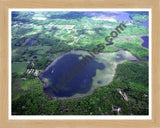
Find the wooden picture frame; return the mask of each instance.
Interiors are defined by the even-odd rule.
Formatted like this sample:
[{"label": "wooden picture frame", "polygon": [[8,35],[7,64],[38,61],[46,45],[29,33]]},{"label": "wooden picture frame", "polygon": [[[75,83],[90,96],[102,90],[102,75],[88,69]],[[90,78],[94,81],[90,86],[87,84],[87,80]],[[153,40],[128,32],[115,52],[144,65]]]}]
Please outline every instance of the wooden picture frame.
[{"label": "wooden picture frame", "polygon": [[[9,128],[14,127],[19,128],[24,127],[22,128],[47,127],[47,128],[54,127],[78,127],[76,128],[83,127],[121,127],[119,128],[126,127],[137,127],[152,128],[150,127],[156,128],[160,127],[160,117],[159,119],[160,111],[159,109],[160,105],[160,87],[159,89],[160,82],[159,77],[160,77],[159,73],[160,69],[159,66],[160,62],[159,57],[160,54],[158,49],[160,45],[159,46],[160,39],[159,35],[160,33],[159,29],[160,25],[159,26],[160,19],[158,16],[160,13],[160,4],[159,0],[144,0],[138,1],[118,0],[112,1],[108,0],[102,1],[98,1],[90,0],[92,1],[76,0],[67,1],[65,0],[52,0],[54,1],[46,0],[34,0],[36,1],[31,0],[25,1],[27,0],[0,0],[0,17],[1,15],[0,22],[0,87],[1,85],[0,94],[1,103],[0,106],[0,128]],[[8,39],[9,33],[9,19],[8,14],[10,8],[40,8],[69,8],[121,8],[131,8],[135,9],[140,8],[152,9],[152,22],[151,20],[152,28],[152,35],[151,33],[152,39],[152,75],[151,79],[152,83],[152,120],[9,120],[9,106],[8,102],[9,98],[9,65],[9,47],[8,42],[9,44],[9,37]]]}]

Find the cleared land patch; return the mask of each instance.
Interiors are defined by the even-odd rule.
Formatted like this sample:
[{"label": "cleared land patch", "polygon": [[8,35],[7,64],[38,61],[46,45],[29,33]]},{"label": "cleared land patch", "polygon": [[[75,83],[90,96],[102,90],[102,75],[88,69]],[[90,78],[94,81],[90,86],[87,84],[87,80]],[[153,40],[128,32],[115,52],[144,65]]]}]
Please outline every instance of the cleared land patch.
[{"label": "cleared land patch", "polygon": [[28,63],[24,62],[14,62],[16,63],[12,63],[12,72],[24,73],[26,71]]}]

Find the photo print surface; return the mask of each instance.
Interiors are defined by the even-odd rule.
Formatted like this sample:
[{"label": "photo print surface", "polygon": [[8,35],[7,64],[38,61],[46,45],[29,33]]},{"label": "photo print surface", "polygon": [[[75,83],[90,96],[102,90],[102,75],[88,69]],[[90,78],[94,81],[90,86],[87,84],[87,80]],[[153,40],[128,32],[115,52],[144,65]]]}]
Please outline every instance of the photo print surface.
[{"label": "photo print surface", "polygon": [[120,117],[123,116],[149,116],[150,92],[149,76],[150,68],[150,51],[151,47],[150,40],[150,15],[148,10],[103,10],[85,10],[81,9],[77,10],[44,10],[25,10],[21,10],[14,10],[10,11],[11,45],[11,107],[11,116],[15,117],[20,115],[31,116],[60,116],[64,115],[93,116],[110,116],[114,117],[113,115]]}]

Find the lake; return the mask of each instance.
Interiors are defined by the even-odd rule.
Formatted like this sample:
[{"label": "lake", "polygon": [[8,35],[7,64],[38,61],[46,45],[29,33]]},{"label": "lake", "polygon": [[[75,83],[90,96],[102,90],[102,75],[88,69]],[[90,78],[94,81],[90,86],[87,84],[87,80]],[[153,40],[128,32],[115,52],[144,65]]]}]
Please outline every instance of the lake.
[{"label": "lake", "polygon": [[31,46],[35,40],[31,40],[29,44],[27,44],[27,46]]},{"label": "lake", "polygon": [[149,28],[149,21],[145,22],[141,22],[139,23],[146,27]]},{"label": "lake", "polygon": [[[141,45],[146,48],[148,49],[149,47],[149,41],[148,36],[147,36],[140,37],[143,39],[143,43]],[[149,59],[148,55],[146,58],[147,62]]]},{"label": "lake", "polygon": [[148,36],[145,36],[141,37],[143,40],[142,46],[146,48],[149,48],[149,41]]},{"label": "lake", "polygon": [[106,45],[113,45],[115,43],[111,42]]},{"label": "lake", "polygon": [[66,86],[65,84],[64,87],[57,92],[54,91],[51,87],[52,85],[55,89],[57,83],[60,83],[60,80],[58,79],[62,78],[63,73],[70,73],[74,66],[78,65],[79,61],[79,57],[81,57],[80,55],[72,54],[67,54],[69,55],[65,55],[55,63],[54,63],[44,72],[40,75],[40,79],[42,79],[42,76],[45,82],[45,77],[47,80],[45,84],[49,85],[45,87],[44,88],[44,92],[50,95],[52,95],[50,91],[51,89],[52,91],[52,93],[59,97],[68,97],[72,96],[77,93],[87,93],[90,89],[92,85],[92,76],[93,78],[96,74],[96,69],[100,69],[101,70],[105,68],[105,66],[101,63],[96,62],[94,59],[89,62],[86,67],[79,72],[80,73],[75,73],[75,76],[73,76],[71,81],[66,82]]},{"label": "lake", "polygon": [[[86,66],[80,70],[79,62],[83,60],[85,56],[91,56],[87,51],[81,50],[73,50],[71,51],[63,54],[59,56],[49,65],[47,67],[40,75],[39,78],[43,84],[44,86],[44,92],[48,95],[52,97],[56,97],[59,99],[66,99],[78,98],[86,96],[92,94],[96,88],[107,85],[113,80],[114,75],[116,71],[117,65],[122,63],[126,60],[136,60],[136,56],[135,58],[130,52],[123,50],[111,53],[100,53],[94,57],[88,61]],[[64,82],[60,82],[62,77],[63,72],[64,73],[71,74],[71,70],[75,67],[79,66],[78,67],[78,72],[76,74],[74,70],[74,74],[71,81],[65,82],[65,85],[57,92],[52,89],[53,86],[55,88],[57,83],[62,83]],[[71,77],[65,76],[65,79],[69,79]]]}]

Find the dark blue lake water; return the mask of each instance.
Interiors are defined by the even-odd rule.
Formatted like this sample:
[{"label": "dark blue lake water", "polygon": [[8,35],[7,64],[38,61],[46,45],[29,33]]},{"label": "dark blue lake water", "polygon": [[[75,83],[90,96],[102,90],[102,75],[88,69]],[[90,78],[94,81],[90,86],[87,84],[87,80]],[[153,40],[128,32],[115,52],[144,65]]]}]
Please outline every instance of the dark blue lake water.
[{"label": "dark blue lake water", "polygon": [[143,40],[142,46],[146,48],[149,48],[149,40],[148,36],[145,36],[141,37]]},{"label": "dark blue lake water", "polygon": [[113,45],[115,43],[111,42],[106,45]]},{"label": "dark blue lake water", "polygon": [[145,22],[140,22],[142,25],[148,28],[149,26],[149,21]]},{"label": "dark blue lake water", "polygon": [[148,55],[146,58],[147,62],[149,59]]},{"label": "dark blue lake water", "polygon": [[[146,48],[149,48],[149,40],[148,36],[145,36],[141,37],[143,40],[142,46]],[[146,58],[147,62],[149,59],[148,55]]]},{"label": "dark blue lake water", "polygon": [[35,40],[31,40],[29,44],[27,44],[27,46],[31,46]]},{"label": "dark blue lake water", "polygon": [[[59,83],[61,83],[59,79],[61,79],[64,72],[70,74],[70,72],[76,65],[76,67],[80,65],[77,64],[81,61],[79,59],[80,55],[72,54],[68,54],[66,55],[65,55],[55,63],[50,66],[47,70],[40,74],[39,78],[44,84],[43,78],[47,78],[49,80],[48,83],[49,86],[45,87],[44,88],[44,92],[49,95],[53,96],[53,94],[58,97],[68,97],[72,96],[77,93],[86,93],[91,89],[92,85],[93,78],[96,74],[96,69],[98,69],[102,70],[106,67],[101,63],[99,63],[94,60],[95,59],[90,60],[88,64],[84,68],[84,69],[82,68],[79,73],[74,73],[74,74],[71,81],[65,82],[66,84],[57,92],[52,89],[52,87],[56,88],[56,84]],[[68,77],[66,76],[65,78],[67,79]]]}]

